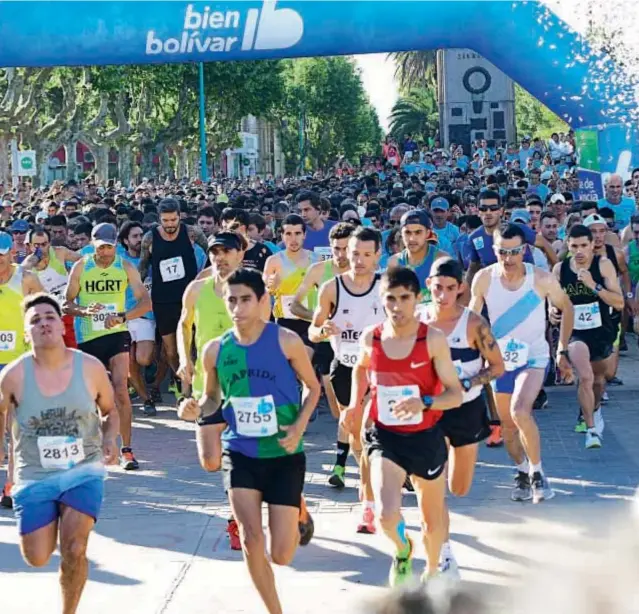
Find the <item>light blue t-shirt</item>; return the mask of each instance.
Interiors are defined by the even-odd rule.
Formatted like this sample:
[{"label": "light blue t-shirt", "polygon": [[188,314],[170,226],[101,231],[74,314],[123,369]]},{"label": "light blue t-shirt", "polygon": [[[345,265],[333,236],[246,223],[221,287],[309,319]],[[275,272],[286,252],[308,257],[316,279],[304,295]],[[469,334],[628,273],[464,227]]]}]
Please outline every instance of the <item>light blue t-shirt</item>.
[{"label": "light blue t-shirt", "polygon": [[442,229],[433,226],[433,230],[438,238],[438,248],[443,251],[447,252],[450,256],[454,257],[456,256],[455,243],[460,234],[459,228],[453,224],[447,222],[446,226]]},{"label": "light blue t-shirt", "polygon": [[636,204],[634,199],[626,196],[622,196],[621,202],[616,205],[611,203],[605,198],[598,200],[598,206],[600,210],[603,207],[608,207],[614,211],[615,215],[616,228],[621,229],[629,225],[631,217],[636,213]]}]

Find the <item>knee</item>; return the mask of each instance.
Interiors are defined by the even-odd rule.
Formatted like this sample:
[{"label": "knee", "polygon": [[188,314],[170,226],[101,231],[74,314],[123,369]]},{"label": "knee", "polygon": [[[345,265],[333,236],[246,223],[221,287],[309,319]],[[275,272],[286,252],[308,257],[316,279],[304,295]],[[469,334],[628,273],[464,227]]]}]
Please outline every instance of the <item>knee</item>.
[{"label": "knee", "polygon": [[23,550],[23,557],[26,563],[31,567],[38,568],[46,566],[49,562],[52,552],[48,552],[41,550]]},{"label": "knee", "polygon": [[452,479],[449,484],[449,490],[451,494],[457,497],[462,497],[466,496],[469,492],[471,487],[472,481],[465,479]]},{"label": "knee", "polygon": [[261,526],[252,527],[250,526],[240,525],[240,539],[245,556],[250,557],[257,557],[264,556],[265,552],[265,544],[264,535]]},{"label": "knee", "polygon": [[220,470],[221,466],[221,455],[211,455],[207,454],[200,456],[200,463],[203,469],[208,472],[216,472]]},{"label": "knee", "polygon": [[531,407],[528,407],[523,404],[517,401],[513,406],[511,410],[511,417],[515,425],[519,424],[527,420],[530,416]]},{"label": "knee", "polygon": [[590,368],[585,374],[579,374],[579,384],[587,388],[592,388],[595,381],[595,376]]},{"label": "knee", "polygon": [[287,566],[291,564],[293,560],[296,548],[295,545],[290,546],[272,543],[271,546],[271,559],[274,564],[283,566]]},{"label": "knee", "polygon": [[86,541],[83,539],[73,538],[73,537],[60,543],[60,552],[62,561],[71,564],[77,563],[85,558],[86,552]]},{"label": "knee", "polygon": [[152,357],[153,359],[152,353],[142,352],[136,353],[136,361],[139,366],[144,367],[149,367],[152,363]]},{"label": "knee", "polygon": [[382,503],[378,512],[378,521],[383,530],[386,532],[395,530],[401,520],[401,515],[399,510],[385,507]]}]

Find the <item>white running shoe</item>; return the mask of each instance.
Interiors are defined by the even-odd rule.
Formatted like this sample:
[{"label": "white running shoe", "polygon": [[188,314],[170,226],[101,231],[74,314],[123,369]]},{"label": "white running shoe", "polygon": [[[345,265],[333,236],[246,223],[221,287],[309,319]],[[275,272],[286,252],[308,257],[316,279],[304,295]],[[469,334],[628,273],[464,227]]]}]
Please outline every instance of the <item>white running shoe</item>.
[{"label": "white running shoe", "polygon": [[602,447],[602,443],[601,438],[597,432],[597,431],[593,429],[586,432],[585,443],[585,449],[597,449]]},{"label": "white running shoe", "polygon": [[596,432],[602,439],[605,426],[605,422],[603,416],[601,406],[595,410],[593,415],[594,421],[594,427]]},{"label": "white running shoe", "polygon": [[443,574],[449,579],[457,581],[461,580],[458,564],[452,552],[449,542],[445,542],[442,547],[438,568],[439,574]]}]

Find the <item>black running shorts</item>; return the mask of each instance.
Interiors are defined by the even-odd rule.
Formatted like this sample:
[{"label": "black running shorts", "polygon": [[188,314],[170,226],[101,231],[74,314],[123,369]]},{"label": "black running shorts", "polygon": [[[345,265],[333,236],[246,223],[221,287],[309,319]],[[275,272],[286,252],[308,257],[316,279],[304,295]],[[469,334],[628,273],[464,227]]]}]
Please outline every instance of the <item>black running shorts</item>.
[{"label": "black running shorts", "polygon": [[352,367],[348,367],[339,362],[334,360],[331,366],[330,374],[330,378],[338,403],[344,407],[348,407],[350,403],[352,374]]},{"label": "black running shorts", "polygon": [[442,417],[438,423],[452,447],[460,447],[480,442],[488,437],[490,433],[489,421],[486,404],[482,394],[475,399],[466,403],[455,409],[444,411]]},{"label": "black running shorts", "polygon": [[129,354],[131,343],[131,338],[128,331],[123,331],[103,336],[77,345],[79,350],[92,356],[100,360],[107,370],[109,370],[109,363],[112,358],[122,353]]},{"label": "black running shorts", "polygon": [[179,321],[181,315],[182,305],[180,301],[176,303],[165,303],[153,304],[153,311],[155,318],[158,332],[161,337],[169,335],[176,334]]},{"label": "black running shorts", "polygon": [[301,319],[285,318],[280,318],[275,320],[278,325],[284,328],[291,330],[299,335],[306,346],[314,350],[315,346],[309,339],[308,332],[310,322]]},{"label": "black running shorts", "polygon": [[331,364],[334,358],[334,352],[332,347],[329,342],[323,342],[315,344],[315,352],[313,356],[313,363],[317,368],[320,375],[329,375],[331,368]]}]

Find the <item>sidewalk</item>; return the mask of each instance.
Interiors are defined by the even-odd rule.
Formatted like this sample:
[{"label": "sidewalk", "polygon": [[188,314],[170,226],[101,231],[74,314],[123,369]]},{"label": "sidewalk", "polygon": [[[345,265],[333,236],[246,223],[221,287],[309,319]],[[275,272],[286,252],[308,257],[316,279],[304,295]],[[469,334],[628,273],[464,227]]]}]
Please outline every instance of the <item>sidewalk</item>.
[{"label": "sidewalk", "polygon": [[[110,470],[103,513],[89,544],[90,578],[79,611],[84,613],[181,614],[192,613],[255,614],[263,611],[241,561],[241,553],[229,551],[225,530],[228,509],[219,474],[204,474],[197,462],[193,426],[176,420],[174,411],[166,407],[153,419],[144,418],[137,407],[134,429],[135,450],[141,464],[140,472],[126,474],[117,468]],[[604,408],[606,423],[604,446],[600,451],[584,451],[583,436],[572,433],[576,414],[575,388],[549,388],[550,408],[536,413],[542,435],[544,467],[558,496],[538,506],[509,501],[513,472],[504,449],[481,448],[473,489],[468,497],[450,502],[453,546],[464,581],[490,590],[491,598],[501,599],[503,589],[531,569],[573,556],[604,536],[619,514],[625,511],[639,481],[639,420],[636,415],[637,369],[639,354],[634,338],[630,336],[631,352],[622,358],[620,377],[631,385],[610,388],[610,403]],[[333,460],[334,421],[323,414],[309,429],[307,439],[308,471],[305,493],[315,520],[315,538],[308,547],[300,549],[291,568],[275,568],[285,612],[298,614],[351,613],[355,604],[375,597],[386,583],[390,559],[384,537],[355,534],[358,509],[354,463],[349,459],[347,487],[342,493],[325,486]],[[0,510],[0,611],[16,614],[58,610],[57,552],[48,567],[40,570],[28,569],[20,557],[14,520],[9,511]],[[419,525],[414,494],[404,497],[408,529],[414,533]],[[418,543],[415,570],[420,572],[424,562],[423,547]]]}]

